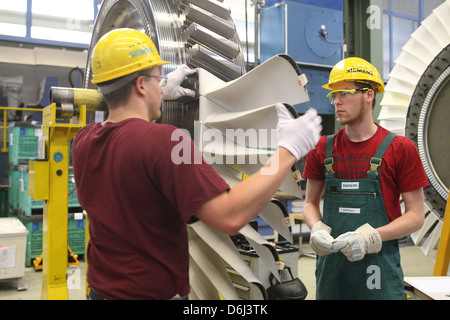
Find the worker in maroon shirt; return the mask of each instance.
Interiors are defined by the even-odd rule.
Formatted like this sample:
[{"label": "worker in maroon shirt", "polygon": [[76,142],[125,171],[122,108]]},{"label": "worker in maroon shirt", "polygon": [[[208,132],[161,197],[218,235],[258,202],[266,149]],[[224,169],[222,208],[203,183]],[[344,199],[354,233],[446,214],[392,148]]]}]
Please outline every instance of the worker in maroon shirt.
[{"label": "worker in maroon shirt", "polygon": [[[261,211],[271,199],[295,162],[306,154],[319,140],[321,128],[321,119],[313,109],[300,118],[293,119],[284,105],[277,103],[279,147],[264,168],[270,168],[274,162],[279,166],[269,174],[258,172],[232,188],[204,161],[200,152],[190,139],[192,163],[175,164],[172,158],[172,151],[177,144],[171,137],[178,129],[173,126],[151,122],[161,116],[161,100],[173,98],[185,94],[171,77],[167,79],[160,74],[160,66],[169,63],[162,60],[150,38],[142,32],[130,29],[116,29],[104,35],[94,47],[92,60],[93,82],[97,84],[108,106],[109,113],[106,122],[89,124],[80,130],[74,140],[72,148],[74,173],[80,205],[86,210],[89,220],[90,239],[87,250],[87,281],[90,287],[89,299],[169,299],[187,296],[189,291],[189,262],[187,232],[186,224],[194,217],[201,220],[213,228],[229,234],[235,234]],[[176,69],[179,81],[185,71]]]}]

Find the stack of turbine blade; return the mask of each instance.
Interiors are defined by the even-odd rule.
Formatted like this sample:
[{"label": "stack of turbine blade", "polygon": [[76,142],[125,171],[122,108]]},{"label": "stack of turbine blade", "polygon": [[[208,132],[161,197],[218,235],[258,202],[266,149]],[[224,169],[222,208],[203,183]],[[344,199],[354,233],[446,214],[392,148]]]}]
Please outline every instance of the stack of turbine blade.
[{"label": "stack of turbine blade", "polygon": [[241,54],[239,39],[233,22],[230,14],[230,10],[218,2],[206,0],[182,0],[180,6],[180,10],[184,17],[185,30],[184,35],[186,39],[187,55],[188,65],[195,68],[203,68],[222,80],[227,81],[233,80],[242,75],[245,71],[240,63],[239,55]]},{"label": "stack of turbine blade", "polygon": [[230,21],[222,18],[210,12],[193,5],[187,5],[184,11],[186,18],[187,25],[193,22],[196,22],[217,33],[227,38],[231,38],[235,35],[236,31],[234,24]]},{"label": "stack of turbine blade", "polygon": [[187,32],[189,36],[188,41],[189,45],[195,46],[195,44],[199,44],[207,48],[211,51],[228,59],[231,60],[237,57],[240,52],[239,47],[236,43],[217,34],[212,32],[208,29],[203,27],[196,23],[192,23],[189,27]]},{"label": "stack of turbine blade", "polygon": [[212,74],[225,81],[230,81],[237,78],[241,75],[240,67],[236,65],[232,62],[197,44],[187,51],[190,58],[190,65],[195,68],[202,68],[208,71]]},{"label": "stack of turbine blade", "polygon": [[187,5],[191,4],[210,12],[212,12],[217,16],[225,20],[229,20],[231,17],[230,10],[223,5],[218,2],[223,2],[223,0],[212,1],[208,0],[181,0],[182,4]]}]

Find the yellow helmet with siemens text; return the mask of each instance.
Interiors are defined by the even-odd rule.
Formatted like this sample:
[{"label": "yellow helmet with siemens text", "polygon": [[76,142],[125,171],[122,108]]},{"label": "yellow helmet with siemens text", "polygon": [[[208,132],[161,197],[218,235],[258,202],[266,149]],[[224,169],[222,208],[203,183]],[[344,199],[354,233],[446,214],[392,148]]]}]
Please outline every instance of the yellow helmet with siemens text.
[{"label": "yellow helmet with siemens text", "polygon": [[370,63],[363,59],[355,57],[351,57],[340,61],[334,67],[330,73],[329,82],[321,87],[329,90],[333,90],[332,86],[337,83],[347,81],[353,81],[362,83],[366,83],[370,85],[375,89],[377,94],[384,92],[384,83],[377,69]]},{"label": "yellow helmet with siemens text", "polygon": [[152,40],[146,34],[134,29],[124,28],[112,30],[101,37],[94,48],[91,60],[92,72],[92,83],[100,83],[116,79],[133,73],[142,70],[170,63],[162,60]]}]

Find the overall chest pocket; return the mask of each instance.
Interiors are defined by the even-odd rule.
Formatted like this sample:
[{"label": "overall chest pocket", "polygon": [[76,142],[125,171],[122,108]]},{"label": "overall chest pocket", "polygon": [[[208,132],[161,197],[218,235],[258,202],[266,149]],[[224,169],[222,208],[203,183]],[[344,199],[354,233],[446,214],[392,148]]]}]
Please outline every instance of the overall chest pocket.
[{"label": "overall chest pocket", "polygon": [[358,227],[366,223],[377,226],[379,206],[379,200],[376,192],[352,191],[332,191],[325,194],[324,209],[324,224],[327,221],[334,225],[340,225],[339,230],[333,230],[341,233],[354,230],[354,225]]}]

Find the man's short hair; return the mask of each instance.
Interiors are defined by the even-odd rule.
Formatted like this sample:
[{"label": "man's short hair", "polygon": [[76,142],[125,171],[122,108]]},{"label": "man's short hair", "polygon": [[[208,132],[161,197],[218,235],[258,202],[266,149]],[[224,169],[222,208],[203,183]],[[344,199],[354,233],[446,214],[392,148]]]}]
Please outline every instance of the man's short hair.
[{"label": "man's short hair", "polygon": [[119,105],[123,105],[127,103],[131,95],[133,85],[134,85],[135,81],[131,81],[131,82],[112,92],[107,94],[103,94],[105,100],[107,104],[110,109],[113,109],[119,106]]}]

